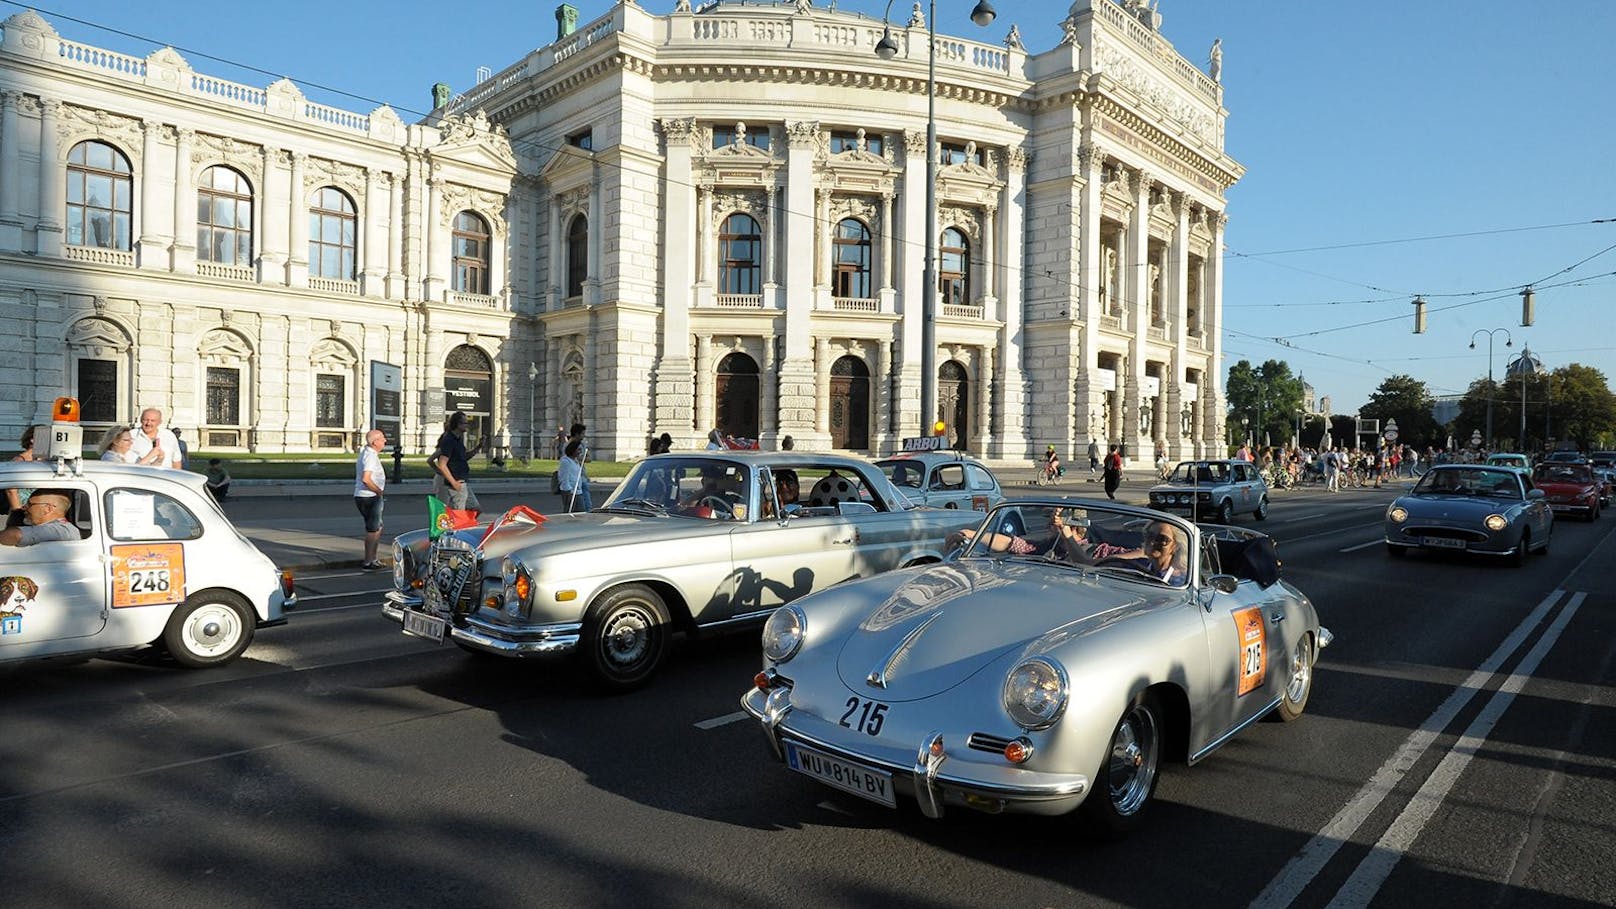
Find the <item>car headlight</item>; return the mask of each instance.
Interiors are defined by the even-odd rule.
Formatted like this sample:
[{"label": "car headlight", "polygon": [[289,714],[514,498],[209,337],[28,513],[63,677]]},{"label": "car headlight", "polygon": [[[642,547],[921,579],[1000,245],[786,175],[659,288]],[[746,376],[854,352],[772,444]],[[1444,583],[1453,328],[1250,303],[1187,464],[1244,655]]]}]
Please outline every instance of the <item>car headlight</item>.
[{"label": "car headlight", "polygon": [[783,663],[791,659],[800,649],[804,639],[805,625],[805,617],[799,608],[793,605],[782,607],[774,612],[766,622],[762,632],[762,644],[765,655],[774,663]]},{"label": "car headlight", "polygon": [[1487,517],[1484,522],[1486,527],[1493,532],[1498,532],[1504,530],[1508,525],[1508,521],[1503,515],[1497,514],[1492,514]]},{"label": "car headlight", "polygon": [[1408,516],[1408,512],[1400,506],[1393,506],[1387,511],[1387,516],[1392,522],[1401,524],[1407,520]]},{"label": "car headlight", "polygon": [[1007,675],[1003,688],[1003,702],[1008,715],[1018,725],[1029,730],[1047,729],[1061,717],[1067,703],[1069,686],[1065,672],[1057,663],[1043,658],[1033,658],[1020,663]]},{"label": "car headlight", "polygon": [[503,587],[503,604],[505,613],[510,617],[517,618],[524,614],[529,602],[532,583],[529,575],[516,560],[506,557],[501,562],[501,579]]},{"label": "car headlight", "polygon": [[396,590],[408,590],[409,584],[408,548],[396,539],[392,545],[393,563],[392,567],[393,581]]}]

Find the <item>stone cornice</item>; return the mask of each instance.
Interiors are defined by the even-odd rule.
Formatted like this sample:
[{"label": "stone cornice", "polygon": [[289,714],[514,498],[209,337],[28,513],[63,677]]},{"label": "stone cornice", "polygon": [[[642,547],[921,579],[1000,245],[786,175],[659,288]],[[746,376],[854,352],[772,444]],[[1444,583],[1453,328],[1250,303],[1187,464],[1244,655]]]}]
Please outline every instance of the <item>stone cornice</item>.
[{"label": "stone cornice", "polygon": [[1244,169],[1225,156],[1220,160],[1214,160],[1170,135],[1114,99],[1102,95],[1092,97],[1090,103],[1095,111],[1128,129],[1160,152],[1158,159],[1160,163],[1177,166],[1175,170],[1186,177],[1185,169],[1214,181],[1218,193],[1224,192],[1244,174]]}]

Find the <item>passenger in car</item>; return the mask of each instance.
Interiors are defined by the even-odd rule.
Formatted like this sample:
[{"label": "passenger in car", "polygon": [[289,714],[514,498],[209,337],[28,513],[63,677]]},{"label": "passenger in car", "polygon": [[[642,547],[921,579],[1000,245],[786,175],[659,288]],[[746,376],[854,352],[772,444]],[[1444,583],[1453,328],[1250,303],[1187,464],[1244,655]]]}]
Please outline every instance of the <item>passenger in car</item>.
[{"label": "passenger in car", "polygon": [[24,526],[7,528],[0,531],[0,545],[13,546],[28,546],[49,541],[75,541],[81,538],[79,531],[68,519],[73,497],[70,492],[52,489],[40,489],[34,491],[24,506],[27,522]]}]

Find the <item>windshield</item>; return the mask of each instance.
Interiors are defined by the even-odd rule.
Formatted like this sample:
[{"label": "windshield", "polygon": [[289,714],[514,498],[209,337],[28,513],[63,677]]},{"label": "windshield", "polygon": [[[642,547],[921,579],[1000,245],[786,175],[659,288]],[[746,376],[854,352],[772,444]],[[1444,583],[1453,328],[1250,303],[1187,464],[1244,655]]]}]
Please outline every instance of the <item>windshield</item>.
[{"label": "windshield", "polygon": [[1412,490],[1412,495],[1455,495],[1518,499],[1523,495],[1519,478],[1511,470],[1443,467],[1430,469]]},{"label": "windshield", "polygon": [[1229,468],[1227,464],[1211,462],[1181,462],[1175,469],[1169,479],[1171,483],[1191,485],[1196,484],[1215,484],[1228,482]]},{"label": "windshield", "polygon": [[1588,484],[1592,482],[1591,468],[1581,465],[1563,464],[1541,465],[1535,473],[1534,478],[1537,483]]},{"label": "windshield", "polygon": [[927,469],[923,463],[907,459],[900,458],[876,462],[876,466],[885,474],[892,484],[900,490],[921,490]]},{"label": "windshield", "polygon": [[605,504],[604,509],[671,515],[708,520],[746,521],[751,498],[751,481],[745,464],[708,457],[661,457],[649,459],[638,464]]},{"label": "windshield", "polygon": [[992,510],[977,531],[964,531],[967,544],[961,558],[1022,559],[1080,567],[1181,588],[1188,584],[1191,535],[1184,526],[1164,518],[1150,519],[1133,512],[1114,511],[1099,505],[1076,507],[1046,503],[1004,504]]}]

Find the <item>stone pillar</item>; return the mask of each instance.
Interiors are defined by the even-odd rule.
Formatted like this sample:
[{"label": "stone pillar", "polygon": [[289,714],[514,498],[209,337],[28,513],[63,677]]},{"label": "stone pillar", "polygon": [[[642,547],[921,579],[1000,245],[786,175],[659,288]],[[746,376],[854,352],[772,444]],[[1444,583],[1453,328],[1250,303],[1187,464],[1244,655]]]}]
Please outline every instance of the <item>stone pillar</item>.
[{"label": "stone pillar", "polygon": [[1165,436],[1170,456],[1175,459],[1185,458],[1189,450],[1183,431],[1182,414],[1188,332],[1187,311],[1190,201],[1186,193],[1173,194],[1170,202],[1175,221],[1172,243],[1168,255],[1166,284],[1167,322],[1173,349],[1163,392],[1165,404]]},{"label": "stone pillar", "polygon": [[831,284],[834,226],[830,220],[830,205],[831,193],[828,188],[821,188],[817,190],[816,209],[816,234],[817,266],[814,284],[816,288],[830,288]]},{"label": "stone pillar", "polygon": [[819,130],[817,122],[787,122],[786,200],[783,209],[786,231],[785,249],[795,253],[784,257],[785,326],[782,361],[779,365],[780,433],[793,435],[799,447],[810,449],[823,446],[823,436],[817,433],[815,364],[811,328],[814,293],[813,252],[816,241],[814,198],[814,154]]},{"label": "stone pillar", "polygon": [[978,406],[980,413],[978,421],[978,440],[973,449],[985,455],[993,446],[993,430],[994,426],[993,401],[995,383],[994,366],[994,351],[992,347],[982,347],[980,351],[978,374],[979,396]]},{"label": "stone pillar", "polygon": [[194,129],[178,128],[173,177],[174,232],[171,268],[178,274],[194,274],[196,259],[196,225],[197,195],[192,176]]},{"label": "stone pillar", "polygon": [[696,431],[699,444],[704,444],[708,433],[715,428],[716,413],[714,365],[712,355],[711,335],[697,335],[695,384],[696,400]]},{"label": "stone pillar", "polygon": [[169,249],[157,232],[158,220],[157,213],[163,202],[158,181],[151,177],[165,128],[160,121],[147,119],[142,121],[142,174],[139,183],[140,194],[138,250],[137,261],[138,267],[148,270],[166,270],[169,265]]},{"label": "stone pillar", "polygon": [[660,124],[665,140],[664,180],[662,190],[665,224],[661,255],[663,298],[659,357],[653,373],[654,419],[658,432],[692,426],[695,417],[690,354],[690,311],[695,262],[697,203],[692,164],[692,149],[696,134],[694,118],[661,120]]},{"label": "stone pillar", "polygon": [[814,415],[814,424],[817,432],[828,436],[829,428],[830,375],[832,359],[829,337],[818,337],[815,343],[815,380],[816,389]]},{"label": "stone pillar", "polygon": [[18,194],[20,163],[19,133],[17,108],[21,94],[11,90],[0,91],[0,250],[21,251],[22,228]]},{"label": "stone pillar", "polygon": [[1079,146],[1076,158],[1080,179],[1077,232],[1079,265],[1078,282],[1072,316],[1082,320],[1078,348],[1070,359],[1076,364],[1073,386],[1074,405],[1071,417],[1069,438],[1074,448],[1074,456],[1085,455],[1089,441],[1098,441],[1103,449],[1108,441],[1102,419],[1106,392],[1097,382],[1099,325],[1104,312],[1099,292],[1105,263],[1101,222],[1103,207],[1101,195],[1103,156],[1093,144]]},{"label": "stone pillar", "polygon": [[[1026,265],[1024,260],[1027,156],[1020,146],[1012,146],[1007,153],[1005,182],[999,214],[1004,279],[999,289],[1001,328],[997,346],[997,379],[993,393],[998,402],[994,448],[983,452],[986,456],[1011,459],[1023,456],[1028,450],[1024,424],[1023,317]],[[1065,388],[1071,388],[1072,375],[1065,373],[1057,380]],[[1072,412],[1063,395],[1061,413],[1069,420]]]},{"label": "stone pillar", "polygon": [[424,227],[426,276],[423,297],[430,302],[443,302],[447,282],[444,272],[447,258],[445,244],[448,239],[440,228],[441,220],[443,177],[433,165],[428,180],[426,220]]},{"label": "stone pillar", "polygon": [[1212,343],[1210,366],[1201,391],[1206,442],[1211,448],[1213,455],[1220,457],[1227,451],[1222,385],[1223,377],[1222,360],[1223,338],[1222,326],[1223,312],[1223,247],[1227,216],[1222,212],[1211,213],[1212,240],[1207,261],[1207,286],[1205,290],[1210,317],[1204,328]]},{"label": "stone pillar", "polygon": [[892,431],[892,343],[885,339],[876,341],[876,372],[872,379],[874,386],[874,412],[876,425],[872,438],[872,453],[878,456],[894,448],[896,437]]},{"label": "stone pillar", "polygon": [[[306,181],[307,155],[296,151],[290,153],[290,213],[288,254],[286,282],[291,287],[304,287],[308,285],[309,248],[308,225],[308,191]],[[429,415],[427,422],[431,424],[439,415]]]},{"label": "stone pillar", "polygon": [[1148,255],[1149,202],[1152,179],[1149,173],[1141,171],[1136,177],[1123,257],[1124,265],[1123,299],[1127,301],[1123,326],[1129,337],[1129,349],[1126,378],[1119,376],[1119,387],[1124,388],[1124,409],[1123,437],[1130,458],[1137,457],[1141,447],[1148,445],[1148,426],[1142,426],[1139,418],[1145,367],[1145,340],[1150,319],[1149,306],[1150,289]]},{"label": "stone pillar", "polygon": [[926,297],[924,273],[927,250],[937,239],[925,237],[925,211],[926,131],[922,129],[904,132],[903,179],[900,197],[903,203],[901,216],[903,244],[901,251],[901,267],[898,373],[894,390],[895,434],[898,438],[919,434],[924,421],[929,435],[929,418],[923,421],[921,413],[921,346],[923,310]]},{"label": "stone pillar", "polygon": [[777,357],[775,338],[764,336],[762,340],[763,350],[762,369],[760,377],[760,447],[777,447],[777,440],[779,433]]},{"label": "stone pillar", "polygon": [[386,206],[381,181],[384,175],[372,168],[365,168],[365,197],[362,228],[362,246],[357,253],[362,264],[361,281],[361,291],[365,296],[382,297],[385,293],[384,282],[386,260],[383,253],[381,215]]},{"label": "stone pillar", "polygon": [[894,287],[893,274],[893,236],[894,232],[893,211],[893,192],[882,192],[881,225],[880,279],[879,288],[884,291],[889,291]]},{"label": "stone pillar", "polygon": [[37,250],[41,257],[58,258],[63,255],[65,206],[66,197],[64,156],[60,152],[60,124],[61,102],[53,99],[41,99],[40,173],[39,188],[40,201],[37,235]]},{"label": "stone pillar", "polygon": [[698,201],[696,227],[693,245],[698,249],[697,277],[698,283],[712,285],[714,278],[714,260],[716,256],[716,250],[713,244],[713,192],[710,186],[700,185],[696,188]]},{"label": "stone pillar", "polygon": [[605,240],[603,209],[603,197],[605,193],[600,162],[596,160],[592,164],[590,190],[587,202],[588,220],[587,274],[583,284],[585,306],[594,306],[602,303],[602,251]]},{"label": "stone pillar", "polygon": [[387,227],[388,256],[387,275],[387,296],[391,299],[404,299],[407,294],[407,284],[402,266],[404,237],[406,232],[404,217],[404,181],[400,174],[386,174],[389,202],[389,219]]},{"label": "stone pillar", "polygon": [[[284,283],[288,259],[290,190],[285,173],[281,167],[282,151],[272,146],[265,146],[262,151],[262,185],[255,203],[260,230],[257,237],[259,248],[257,281],[269,284]],[[405,413],[413,413],[413,408],[405,407]]]},{"label": "stone pillar", "polygon": [[[984,306],[997,299],[996,286],[996,271],[998,263],[994,242],[995,238],[994,225],[998,210],[997,205],[990,204],[984,207],[982,214],[982,232],[981,253],[983,266],[982,270],[983,278],[981,290]],[[989,318],[994,318],[995,312],[985,310],[984,315]]]}]

